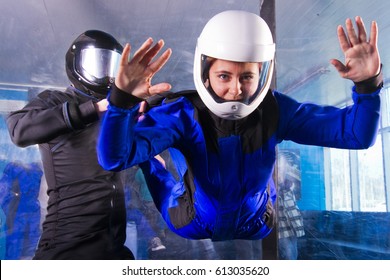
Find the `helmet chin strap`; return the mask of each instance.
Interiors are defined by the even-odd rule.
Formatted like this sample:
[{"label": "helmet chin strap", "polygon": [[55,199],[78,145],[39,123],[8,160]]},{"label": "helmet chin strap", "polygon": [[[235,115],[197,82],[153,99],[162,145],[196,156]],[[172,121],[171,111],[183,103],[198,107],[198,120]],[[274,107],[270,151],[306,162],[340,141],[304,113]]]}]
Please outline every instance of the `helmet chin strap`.
[{"label": "helmet chin strap", "polygon": [[212,87],[208,84],[208,86],[206,86],[206,88],[217,103],[222,103],[226,101],[227,100],[225,100],[216,94]]}]

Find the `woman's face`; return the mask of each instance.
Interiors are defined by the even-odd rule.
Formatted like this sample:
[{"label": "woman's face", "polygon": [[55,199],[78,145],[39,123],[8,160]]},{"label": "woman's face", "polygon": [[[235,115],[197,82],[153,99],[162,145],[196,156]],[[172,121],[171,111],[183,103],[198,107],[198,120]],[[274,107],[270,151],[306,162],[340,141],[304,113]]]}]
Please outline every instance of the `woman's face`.
[{"label": "woman's face", "polygon": [[238,62],[216,59],[212,64],[209,71],[209,79],[210,85],[214,92],[221,98],[228,101],[237,100],[245,100],[251,97],[256,91],[259,85],[259,70],[261,66],[261,63]]}]

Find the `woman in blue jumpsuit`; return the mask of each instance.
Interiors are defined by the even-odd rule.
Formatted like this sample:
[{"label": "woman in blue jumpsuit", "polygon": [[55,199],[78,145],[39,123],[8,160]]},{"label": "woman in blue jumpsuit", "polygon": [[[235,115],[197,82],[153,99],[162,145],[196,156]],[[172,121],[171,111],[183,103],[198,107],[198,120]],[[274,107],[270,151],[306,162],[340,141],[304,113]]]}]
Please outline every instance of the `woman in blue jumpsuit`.
[{"label": "woman in blue jumpsuit", "polygon": [[[194,82],[197,90],[167,95],[162,104],[145,111],[145,105],[142,101],[169,89],[171,85],[164,83],[151,86],[150,80],[169,58],[171,50],[167,50],[152,62],[163,46],[162,40],[153,46],[152,40],[148,39],[129,61],[130,45],[125,46],[119,71],[109,98],[110,105],[103,119],[98,147],[99,162],[106,169],[119,171],[138,164],[142,167],[155,203],[171,230],[184,237],[194,239],[210,238],[214,240],[245,239],[260,239],[269,234],[273,225],[275,190],[272,180],[276,145],[284,140],[291,140],[302,144],[351,149],[365,149],[374,144],[380,116],[380,89],[382,85],[381,66],[377,45],[377,30],[375,22],[372,23],[370,37],[368,39],[361,17],[355,18],[358,30],[356,35],[351,20],[346,20],[346,33],[342,27],[338,27],[338,37],[346,59],[345,64],[337,60],[330,60],[342,77],[350,79],[355,83],[352,89],[353,105],[342,109],[328,106],[300,103],[276,91],[269,90],[273,69],[275,48],[268,25],[257,15],[241,11],[227,11],[213,17],[206,25],[198,39],[194,63]],[[177,165],[183,173],[181,180],[177,180],[153,157],[169,148]]]}]

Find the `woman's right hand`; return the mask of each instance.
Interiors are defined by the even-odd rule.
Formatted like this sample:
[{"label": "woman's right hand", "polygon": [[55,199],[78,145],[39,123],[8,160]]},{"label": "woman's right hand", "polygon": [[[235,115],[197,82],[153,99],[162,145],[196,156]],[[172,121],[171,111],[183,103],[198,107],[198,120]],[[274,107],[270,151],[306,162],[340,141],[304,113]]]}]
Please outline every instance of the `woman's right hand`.
[{"label": "woman's right hand", "polygon": [[131,48],[130,44],[127,43],[123,51],[117,76],[115,80],[115,85],[121,90],[142,99],[170,90],[172,86],[168,83],[161,83],[154,85],[150,84],[153,77],[165,64],[170,58],[172,51],[170,48],[163,52],[160,56],[153,60],[164,46],[164,42],[162,39],[153,46],[153,42],[152,38],[148,38],[136,52],[135,52],[133,57],[129,60]]}]

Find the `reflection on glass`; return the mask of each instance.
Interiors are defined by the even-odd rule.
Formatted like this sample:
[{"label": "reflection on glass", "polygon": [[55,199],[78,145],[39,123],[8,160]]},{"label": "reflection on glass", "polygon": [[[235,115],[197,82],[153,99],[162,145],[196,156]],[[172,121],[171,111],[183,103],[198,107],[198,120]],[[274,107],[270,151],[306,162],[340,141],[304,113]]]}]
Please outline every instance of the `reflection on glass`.
[{"label": "reflection on glass", "polygon": [[278,243],[278,258],[285,260],[294,260],[298,259],[298,238],[305,235],[303,224],[303,218],[300,210],[297,205],[297,201],[301,196],[301,171],[299,150],[283,149],[278,150],[277,165],[277,177],[278,189],[277,193],[278,201],[277,199]]}]

